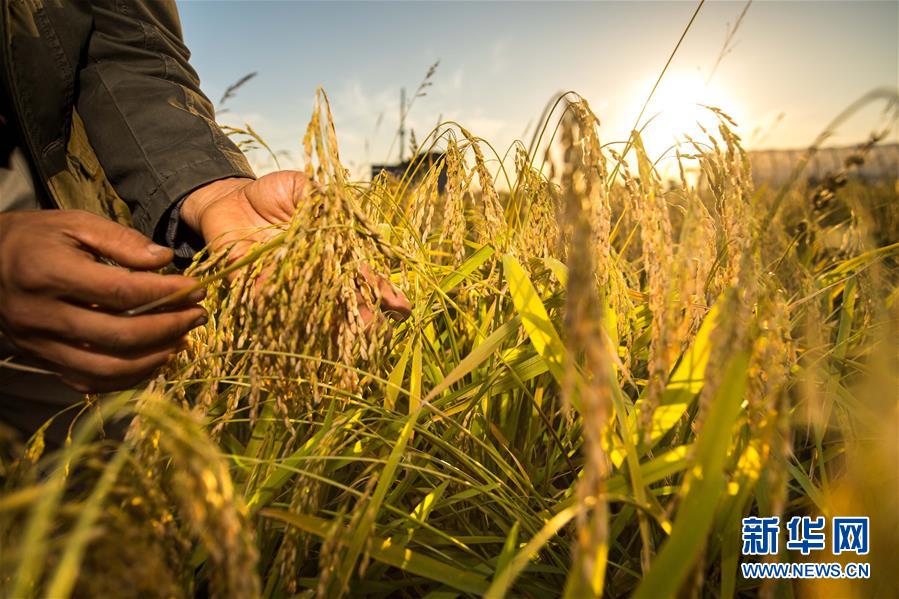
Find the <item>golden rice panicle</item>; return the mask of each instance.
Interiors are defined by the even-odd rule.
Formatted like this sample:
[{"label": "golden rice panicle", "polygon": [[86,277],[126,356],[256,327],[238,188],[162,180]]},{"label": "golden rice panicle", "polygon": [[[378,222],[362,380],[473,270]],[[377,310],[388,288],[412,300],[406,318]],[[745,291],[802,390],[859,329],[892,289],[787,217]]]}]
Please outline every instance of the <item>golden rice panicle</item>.
[{"label": "golden rice panicle", "polygon": [[531,258],[564,257],[558,250],[561,244],[559,223],[560,217],[557,198],[558,194],[554,193],[549,182],[545,180],[541,173],[530,165],[530,157],[523,146],[517,144],[515,158],[516,178],[511,200],[515,209],[512,217],[515,221],[513,234],[515,247],[520,255]]},{"label": "golden rice panicle", "polygon": [[[788,387],[790,371],[797,362],[797,354],[791,331],[790,307],[783,290],[770,288],[767,294],[760,294],[757,311],[758,331],[752,346],[748,373],[747,408],[749,427],[759,455],[761,473],[751,473],[764,478],[769,490],[769,515],[783,518],[787,506],[789,476],[788,465],[792,457],[792,441],[790,392]],[[771,597],[773,590],[772,585],[763,585],[761,595]]]},{"label": "golden rice panicle", "polygon": [[129,435],[134,443],[151,443],[144,456],[151,457],[156,454],[167,466],[162,483],[178,507],[177,515],[183,519],[193,535],[199,538],[209,555],[212,592],[218,596],[255,598],[261,591],[256,565],[258,560],[254,536],[248,521],[246,507],[234,488],[227,465],[220,455],[218,447],[206,436],[196,415],[171,404],[163,395],[151,388],[139,399],[138,416],[132,424]]},{"label": "golden rice panicle", "polygon": [[412,232],[415,237],[414,243],[408,249],[414,252],[424,252],[424,259],[428,258],[427,251],[428,241],[431,236],[435,211],[439,202],[437,185],[441,170],[435,166],[431,166],[428,170],[422,182],[409,191],[411,196],[409,213]]},{"label": "golden rice panicle", "polygon": [[754,325],[755,319],[754,311],[759,295],[759,267],[758,252],[746,247],[736,270],[738,274],[733,284],[724,290],[719,317],[711,337],[710,358],[705,370],[705,379],[699,397],[699,410],[693,424],[693,428],[698,431],[701,427],[708,409],[717,393],[722,379],[722,375],[726,372],[732,358],[740,352],[750,352],[753,341],[758,332]]},{"label": "golden rice panicle", "polygon": [[320,132],[319,111],[316,105],[311,116],[310,121],[307,125],[306,131],[303,138],[304,162],[304,173],[309,180],[324,180],[325,174],[319,170],[321,166],[317,168],[314,160],[315,150],[314,146],[317,136],[317,132]]},{"label": "golden rice panicle", "polygon": [[749,377],[747,397],[750,423],[754,428],[763,428],[777,413],[779,396],[784,392],[783,386],[787,381],[790,368],[794,365],[795,353],[791,338],[790,308],[783,290],[772,289],[766,294],[761,294],[755,309],[758,331],[753,343],[749,369]]},{"label": "golden rice panicle", "polygon": [[178,520],[170,498],[160,484],[167,467],[159,452],[159,431],[139,430],[130,444],[120,445],[116,451],[132,453],[105,501],[96,536],[92,540],[80,566],[73,596],[96,597],[120,596],[125,588],[134,596],[190,597],[195,591],[193,577],[195,573],[188,563],[194,545],[191,537]]},{"label": "golden rice panicle", "polygon": [[360,273],[369,256],[374,254],[364,241],[356,236],[352,214],[330,212],[325,206],[339,206],[344,203],[345,189],[329,186],[316,200],[311,212],[320,218],[309,219],[313,228],[306,227],[287,247],[289,254],[276,266],[276,274],[270,284],[277,291],[261,297],[258,313],[274,315],[273,321],[262,328],[252,347],[259,359],[262,372],[271,378],[271,389],[279,403],[279,412],[287,414],[321,399],[324,385],[351,391],[357,388],[359,377],[354,368],[361,359],[363,366],[371,356],[369,333],[377,332],[377,326],[367,328],[359,310],[361,301],[377,302]]},{"label": "golden rice panicle", "polygon": [[[230,384],[241,377],[254,378],[256,357],[247,350],[257,323],[255,305],[258,293],[254,281],[267,262],[260,261],[237,272],[233,281],[217,280],[210,284],[204,305],[211,316],[207,324],[190,332],[188,350],[181,353],[163,372],[164,379],[178,382],[168,387],[168,393],[181,402],[184,407],[200,407],[204,412],[215,411],[219,417],[210,429],[211,437],[218,439],[224,427],[236,414],[246,396],[246,388]],[[188,274],[200,278],[213,274],[231,262],[231,248],[226,248],[210,256],[198,256],[195,264],[188,270]],[[262,386],[254,384],[249,387],[249,414],[251,421],[255,419]]]},{"label": "golden rice panicle", "polygon": [[591,246],[595,248],[594,262],[600,285],[608,283],[611,253],[610,239],[611,229],[611,205],[607,183],[609,176],[606,160],[602,150],[598,134],[599,120],[592,111],[585,99],[581,98],[576,102],[570,104],[570,108],[578,124],[579,142],[582,149],[584,177],[585,177],[588,210],[587,214],[591,221],[594,237]]},{"label": "golden rice panicle", "polygon": [[461,128],[461,132],[467,139],[474,156],[474,171],[477,175],[480,188],[480,205],[482,212],[476,222],[476,232],[481,243],[492,243],[503,249],[508,245],[507,223],[504,214],[504,209],[501,203],[480,145],[481,140],[471,134],[468,130]]},{"label": "golden rice panicle", "polygon": [[566,405],[578,404],[583,423],[585,463],[582,477],[577,486],[579,504],[584,507],[577,517],[577,541],[574,546],[575,563],[569,589],[589,589],[596,597],[602,594],[608,549],[608,507],[605,495],[605,482],[610,475],[611,467],[604,445],[611,408],[610,392],[612,364],[609,354],[608,336],[602,329],[602,301],[594,247],[596,240],[597,187],[605,183],[597,176],[595,165],[585,162],[588,155],[581,140],[576,139],[577,119],[570,113],[566,113],[561,126],[562,161],[560,183],[566,228],[570,231],[571,246],[568,255],[569,272],[565,316],[565,332],[572,359],[582,355],[584,360],[583,374],[571,361],[566,365],[563,392]]},{"label": "golden rice panicle", "polygon": [[680,188],[676,190],[683,199],[683,205],[679,206],[682,214],[673,266],[674,293],[677,297],[677,304],[674,308],[676,318],[680,321],[674,332],[672,344],[675,351],[680,351],[696,331],[709,308],[709,299],[706,292],[708,278],[716,256],[716,244],[714,222],[695,187],[689,184],[683,168],[684,157],[678,152],[677,158],[680,172]]},{"label": "golden rice panicle", "polygon": [[[633,240],[639,225],[638,218],[631,207],[634,178],[631,174],[627,161],[612,148],[608,148],[607,153],[611,162],[620,174],[622,184],[616,184],[607,176],[607,195],[610,212],[615,213],[615,222],[610,237],[609,259],[605,267],[608,283],[608,301],[616,322],[619,347],[623,354],[620,364],[626,373],[630,370],[634,358],[631,351],[641,329],[638,325],[643,319],[641,312],[644,304],[641,296],[633,294],[632,290],[641,289],[641,271],[631,265],[639,265],[641,260],[641,248]],[[618,247],[612,244],[612,240],[615,235],[619,241]],[[623,230],[631,233],[622,235]]]},{"label": "golden rice panicle", "polygon": [[[789,380],[791,370],[798,361],[796,343],[792,338],[789,305],[782,292],[777,292],[768,310],[769,319],[764,329],[771,341],[761,350],[775,361],[774,377],[783,377],[779,384],[770,377],[766,381],[757,376],[750,379],[749,394],[758,394],[765,387],[773,392],[762,401],[752,400],[755,405],[764,405],[767,410],[766,419],[762,421],[763,431],[762,443],[768,454],[767,462],[764,466],[762,475],[769,488],[770,506],[769,514],[783,519],[787,510],[790,491],[790,474],[788,466],[793,458],[793,410]],[[764,599],[775,598],[776,579],[769,579],[764,581],[759,594]],[[765,366],[754,351],[753,357],[759,368]],[[767,556],[767,561],[776,561],[776,556]],[[782,351],[781,355],[775,355],[778,345]],[[762,428],[756,423],[756,429]]]},{"label": "golden rice panicle", "polygon": [[[622,201],[619,207],[620,217],[628,214],[631,201],[628,191],[620,186],[611,187],[608,160],[599,139],[599,128],[600,122],[585,99],[579,98],[577,102],[573,102],[570,107],[577,122],[581,136],[580,143],[583,153],[590,209],[588,214],[591,219],[594,236],[592,244],[596,276],[613,321],[604,320],[604,324],[610,328],[605,332],[615,341],[621,341],[624,348],[630,348],[633,344],[634,329],[633,324],[636,319],[636,305],[628,295],[629,288],[638,288],[639,284],[634,275],[621,265],[623,261],[612,245],[612,218],[614,195],[616,190]],[[633,182],[623,158],[610,150],[611,159],[623,169],[627,179]],[[618,363],[626,377],[630,365],[630,353],[626,350],[623,362]]]},{"label": "golden rice panicle", "polygon": [[841,167],[826,174],[821,182],[812,190],[811,203],[815,211],[823,212],[830,208],[840,189],[844,188],[849,182],[848,176],[851,171],[864,164],[867,155],[876,144],[888,135],[889,129],[873,132],[866,141],[857,145],[849,155],[845,158]]},{"label": "golden rice panicle", "polygon": [[644,436],[649,434],[652,418],[667,382],[668,373],[673,363],[675,326],[673,282],[671,274],[673,270],[672,234],[668,204],[657,173],[644,148],[638,132],[634,131],[632,137],[639,170],[639,180],[628,179],[627,185],[632,194],[632,205],[639,222],[642,247],[641,263],[643,267],[649,309],[652,315],[649,357],[647,367],[648,384],[640,419]]},{"label": "golden rice panicle", "polygon": [[799,374],[797,410],[797,419],[804,424],[807,430],[823,431],[828,424],[828,415],[826,389],[828,354],[830,350],[830,340],[834,334],[834,322],[826,317],[828,310],[827,302],[814,293],[818,290],[812,284],[804,297],[812,299],[804,302],[798,325],[805,349],[801,356],[802,369]]},{"label": "golden rice panicle", "polygon": [[421,238],[422,247],[427,250],[433,233],[434,221],[435,212],[440,200],[438,190],[438,183],[441,173],[441,168],[435,165],[430,168],[425,188],[428,191],[420,196],[427,199],[424,199],[426,205],[421,209],[425,216],[418,216],[416,220],[419,221],[419,228],[421,232]]},{"label": "golden rice panicle", "polygon": [[[360,493],[353,503],[345,529],[343,525],[346,508],[341,508],[340,517],[335,520],[339,527],[332,529],[330,536],[325,542],[321,550],[319,561],[327,570],[327,575],[322,577],[317,585],[316,594],[319,599],[328,599],[332,597],[342,597],[350,592],[350,580],[341,578],[335,575],[345,556],[347,541],[352,537],[345,532],[357,530],[369,506],[372,494],[378,478],[375,474],[358,480],[357,484],[361,485],[364,480],[364,485]],[[364,544],[364,551],[360,558],[356,571],[360,577],[364,576],[370,561],[370,553],[371,537]]]},{"label": "golden rice panicle", "polygon": [[[255,419],[260,403],[268,397],[290,430],[290,416],[320,401],[323,396],[358,391],[364,373],[373,369],[383,349],[384,319],[376,309],[373,323],[366,322],[360,309],[363,303],[377,307],[379,290],[366,280],[365,271],[388,272],[383,241],[363,214],[369,207],[363,204],[358,191],[344,181],[326,97],[316,105],[304,145],[313,168],[307,171],[319,178],[313,192],[296,199],[296,210],[280,245],[237,274],[235,281],[217,288],[210,301],[219,303],[219,314],[200,334],[213,341],[203,363],[212,371],[198,396],[208,410],[213,402],[225,411],[218,428],[230,420],[246,399],[251,420]],[[241,380],[249,382],[249,393],[230,382]]]},{"label": "golden rice panicle", "polygon": [[695,431],[701,427],[710,402],[717,392],[721,378],[733,356],[742,351],[748,352],[757,332],[754,328],[754,310],[760,291],[761,266],[757,231],[751,208],[753,189],[748,157],[738,137],[729,127],[729,116],[713,108],[719,119],[719,131],[724,145],[712,135],[708,135],[707,145],[688,138],[696,152],[699,163],[700,181],[711,200],[710,214],[714,221],[716,233],[717,270],[710,275],[707,297],[716,298],[723,295],[717,326],[713,332],[709,363],[706,368],[706,380],[700,394],[699,411],[693,425]]},{"label": "golden rice panicle", "polygon": [[345,185],[347,177],[346,172],[340,161],[336,134],[328,98],[323,89],[319,88],[316,94],[312,115],[303,139],[305,164],[304,171],[307,177],[324,185],[333,183],[339,185]]},{"label": "golden rice panicle", "polygon": [[[153,597],[186,598],[194,596],[196,585],[193,579],[194,570],[185,566],[190,557],[190,546],[172,552],[172,540],[168,537],[158,538],[147,524],[148,512],[120,497],[109,497],[118,503],[104,507],[102,527],[94,538],[81,564],[72,594],[75,597]],[[127,595],[123,595],[123,589],[127,589]]]},{"label": "golden rice panicle", "polygon": [[394,196],[395,182],[386,171],[381,171],[371,179],[369,186],[369,191],[367,195],[367,201],[362,204],[360,208],[369,220],[380,224],[382,234],[389,238],[393,227],[402,220],[401,207]]},{"label": "golden rice panicle", "polygon": [[737,280],[744,252],[756,233],[754,217],[751,207],[751,201],[753,189],[749,159],[738,137],[728,125],[730,118],[719,111],[715,111],[720,120],[718,130],[721,140],[706,132],[708,147],[688,138],[699,156],[700,168],[703,183],[711,196],[712,210],[717,231],[717,249],[721,256],[718,269],[714,274],[711,291],[715,297]]},{"label": "golden rice panicle", "polygon": [[447,143],[447,149],[445,155],[445,164],[447,181],[445,193],[443,199],[443,212],[439,239],[437,245],[441,249],[448,243],[452,264],[462,263],[465,253],[464,243],[467,231],[463,194],[468,186],[466,179],[464,162],[457,142],[454,137],[450,137]]},{"label": "golden rice panicle", "polygon": [[[870,185],[851,177],[853,171],[862,166],[872,148],[890,132],[886,130],[872,132],[867,140],[853,148],[840,167],[826,173],[816,186],[800,190],[788,198],[798,206],[785,205],[781,210],[800,211],[804,246],[814,251],[817,259],[841,260],[899,238],[896,219],[889,217],[899,215],[894,196],[888,201],[893,210],[886,210],[877,205],[879,193],[874,191],[884,183]],[[784,216],[779,220],[786,225],[781,227],[789,231],[790,221]],[[872,210],[877,213],[878,223],[872,220]],[[868,278],[866,274],[861,274],[858,282]],[[872,239],[873,234],[881,239]]]},{"label": "golden rice panicle", "polygon": [[758,478],[764,477],[770,489],[768,514],[783,516],[786,505],[789,475],[787,468],[788,461],[791,457],[789,391],[787,386],[790,369],[795,365],[796,355],[791,335],[791,329],[789,305],[782,290],[768,288],[766,294],[760,294],[757,302],[755,320],[751,325],[753,329],[747,376],[748,382],[746,395],[748,428],[761,471],[748,469],[745,475]]},{"label": "golden rice panicle", "polygon": [[[320,510],[327,500],[330,486],[326,481],[329,464],[327,460],[310,460],[302,466],[302,472],[294,479],[294,484],[276,499],[280,501],[285,500],[291,513],[314,514]],[[299,587],[299,574],[303,564],[316,559],[323,559],[326,549],[317,547],[317,540],[296,528],[288,528],[284,533],[271,567],[286,584],[289,592],[295,593]],[[318,455],[324,456],[335,455],[341,451],[341,445],[346,442],[346,434],[352,427],[347,424],[334,427],[321,439],[316,451]],[[342,510],[335,519],[336,527],[334,533],[343,532]],[[320,571],[322,576],[326,576],[329,565],[322,563]],[[339,538],[333,537],[331,542],[337,542]]]},{"label": "golden rice panicle", "polygon": [[[320,599],[327,599],[331,597],[338,597],[344,595],[346,589],[340,589],[336,574],[343,556],[343,550],[346,544],[344,527],[345,515],[345,510],[341,509],[333,518],[326,537],[319,550],[318,563],[318,579],[314,595]],[[298,585],[294,575],[288,584],[288,591],[296,594]]]}]

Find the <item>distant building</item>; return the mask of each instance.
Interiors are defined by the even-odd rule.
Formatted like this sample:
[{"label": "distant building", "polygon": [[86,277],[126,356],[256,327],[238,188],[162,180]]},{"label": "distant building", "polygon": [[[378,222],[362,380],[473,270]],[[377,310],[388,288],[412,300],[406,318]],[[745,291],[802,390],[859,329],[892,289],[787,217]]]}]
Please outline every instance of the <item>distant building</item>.
[{"label": "distant building", "polygon": [[443,193],[446,187],[447,175],[443,152],[434,151],[418,154],[412,158],[395,164],[373,164],[371,168],[371,178],[373,179],[384,172],[399,181],[405,176],[412,176],[413,180],[417,182],[424,178],[430,169],[435,167],[440,169],[437,181],[438,193]]},{"label": "distant building", "polygon": [[[756,185],[764,183],[774,186],[787,182],[795,166],[805,154],[805,148],[795,150],[765,150],[748,152],[752,169],[753,180]],[[869,182],[888,180],[899,178],[899,143],[874,145],[865,155],[863,163],[853,166],[850,170],[850,176]],[[802,178],[814,182],[819,182],[829,174],[839,172],[844,166],[846,159],[856,151],[856,145],[851,147],[823,148],[816,152],[802,174]]]}]

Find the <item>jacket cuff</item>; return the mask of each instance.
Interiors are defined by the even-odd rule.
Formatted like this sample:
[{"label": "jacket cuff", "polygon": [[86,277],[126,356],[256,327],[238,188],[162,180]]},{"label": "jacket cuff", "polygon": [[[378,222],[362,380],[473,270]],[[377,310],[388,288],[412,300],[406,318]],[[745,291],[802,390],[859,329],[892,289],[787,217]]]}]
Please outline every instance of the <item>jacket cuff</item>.
[{"label": "jacket cuff", "polygon": [[211,158],[183,166],[162,181],[148,196],[148,201],[138,204],[132,215],[134,227],[158,243],[174,249],[179,262],[183,265],[189,263],[195,253],[201,250],[206,244],[201,236],[184,223],[180,217],[180,208],[185,198],[193,191],[209,183],[222,179],[236,177],[256,179],[255,175],[246,164],[242,165],[224,161],[220,158]]},{"label": "jacket cuff", "polygon": [[181,219],[181,209],[186,197],[173,204],[163,216],[158,224],[153,240],[158,244],[171,248],[174,253],[174,263],[175,267],[182,270],[188,266],[196,254],[202,250],[205,245],[204,239]]}]

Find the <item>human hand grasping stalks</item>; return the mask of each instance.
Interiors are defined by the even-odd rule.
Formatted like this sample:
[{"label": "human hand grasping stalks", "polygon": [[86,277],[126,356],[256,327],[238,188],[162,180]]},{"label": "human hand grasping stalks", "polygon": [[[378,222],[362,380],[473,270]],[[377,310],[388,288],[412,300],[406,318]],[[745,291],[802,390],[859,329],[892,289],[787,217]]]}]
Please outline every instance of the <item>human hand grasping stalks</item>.
[{"label": "human hand grasping stalks", "polygon": [[[202,236],[214,251],[233,246],[228,258],[234,262],[245,255],[254,244],[269,241],[277,232],[272,226],[287,222],[293,217],[298,201],[313,191],[315,184],[299,171],[284,170],[267,174],[256,180],[244,178],[231,178],[212,182],[191,193],[185,200],[181,209],[181,216],[185,223]],[[411,305],[408,299],[382,275],[373,272],[367,264],[360,268],[360,314],[366,325],[375,317],[371,305],[361,290],[366,287],[377,292],[370,294],[379,299],[381,310],[400,321],[411,315]]]}]

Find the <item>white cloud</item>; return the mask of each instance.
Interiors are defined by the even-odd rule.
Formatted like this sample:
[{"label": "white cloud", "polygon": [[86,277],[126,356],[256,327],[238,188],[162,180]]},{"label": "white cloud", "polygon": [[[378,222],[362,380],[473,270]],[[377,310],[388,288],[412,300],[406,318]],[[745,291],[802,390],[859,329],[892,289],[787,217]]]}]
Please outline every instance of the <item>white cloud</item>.
[{"label": "white cloud", "polygon": [[461,67],[454,70],[450,75],[448,81],[448,88],[453,91],[459,91],[462,89],[464,78],[464,71]]},{"label": "white cloud", "polygon": [[505,39],[500,38],[495,40],[491,46],[490,51],[491,60],[490,67],[493,72],[497,73],[505,70],[508,63],[509,41]]}]

